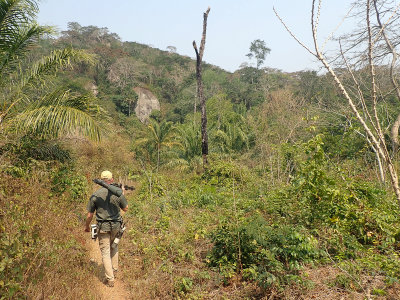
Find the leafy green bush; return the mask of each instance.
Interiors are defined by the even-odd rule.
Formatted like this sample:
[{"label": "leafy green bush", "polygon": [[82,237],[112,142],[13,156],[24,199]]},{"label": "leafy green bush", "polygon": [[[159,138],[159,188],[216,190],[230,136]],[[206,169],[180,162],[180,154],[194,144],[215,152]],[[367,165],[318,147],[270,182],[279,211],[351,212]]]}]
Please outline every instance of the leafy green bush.
[{"label": "leafy green bush", "polygon": [[[2,290],[2,294],[1,299],[13,299],[15,294],[16,294],[22,289],[21,282],[24,281],[24,275],[27,271],[28,268],[32,267],[31,261],[36,252],[40,242],[39,237],[38,227],[32,227],[26,220],[22,220],[20,216],[26,209],[20,205],[11,201],[3,208],[15,223],[11,227],[19,230],[10,231],[11,228],[2,228],[0,238],[0,290]],[[0,224],[2,226],[7,224]]]},{"label": "leafy green bush", "polygon": [[175,291],[176,291],[178,295],[184,295],[192,290],[193,282],[191,278],[187,277],[177,277],[179,278],[175,279]]},{"label": "leafy green bush", "polygon": [[202,179],[208,182],[209,184],[227,186],[231,186],[234,179],[235,183],[240,183],[245,182],[246,178],[246,171],[238,165],[234,163],[221,160],[217,160],[212,162],[202,175]]},{"label": "leafy green bush", "polygon": [[339,124],[330,125],[323,129],[324,133],[323,138],[324,143],[323,146],[324,150],[329,156],[344,159],[353,159],[360,155],[360,154],[368,149],[365,138],[357,133],[361,128],[354,127],[354,125],[348,128],[344,126],[345,122],[344,118],[340,120],[334,120],[332,121]]},{"label": "leafy green bush", "polygon": [[335,241],[335,236],[340,237],[342,245],[347,242],[350,248],[357,249],[356,243],[363,245],[376,245],[393,238],[398,231],[398,208],[394,200],[387,196],[385,191],[368,182],[358,181],[347,177],[344,172],[330,163],[325,154],[323,148],[322,136],[317,136],[306,143],[303,143],[300,152],[304,151],[302,156],[298,154],[296,172],[291,185],[281,202],[285,202],[285,215],[290,217],[293,223],[302,224],[307,227],[319,230],[323,236],[322,230],[327,230],[331,233],[327,239],[332,251],[338,254],[339,250],[335,251],[331,241]]},{"label": "leafy green bush", "polygon": [[243,273],[244,278],[256,280],[261,286],[266,288],[272,286],[282,286],[288,283],[294,279],[299,279],[298,275],[301,268],[302,264],[320,259],[324,256],[324,252],[319,249],[317,240],[304,229],[300,227],[269,225],[260,217],[247,224],[238,227],[232,226],[222,226],[215,231],[211,237],[214,244],[213,248],[208,257],[210,266],[218,268],[222,275],[226,278],[232,277],[235,273]]},{"label": "leafy green bush", "polygon": [[40,140],[32,139],[29,137],[23,137],[19,142],[15,143],[8,143],[0,147],[0,155],[6,153],[12,154],[16,157],[18,165],[25,164],[31,159],[42,161],[57,161],[63,163],[69,161],[71,158],[69,151],[64,149],[57,143],[44,140]]},{"label": "leafy green bush", "polygon": [[57,195],[60,195],[67,192],[69,196],[72,201],[80,201],[87,198],[88,186],[87,180],[85,176],[76,173],[75,169],[71,166],[63,165],[53,173],[51,182],[52,184],[51,191]]},{"label": "leafy green bush", "polygon": [[5,168],[4,171],[5,173],[10,175],[16,178],[21,178],[27,175],[28,171],[27,168],[13,165]]}]

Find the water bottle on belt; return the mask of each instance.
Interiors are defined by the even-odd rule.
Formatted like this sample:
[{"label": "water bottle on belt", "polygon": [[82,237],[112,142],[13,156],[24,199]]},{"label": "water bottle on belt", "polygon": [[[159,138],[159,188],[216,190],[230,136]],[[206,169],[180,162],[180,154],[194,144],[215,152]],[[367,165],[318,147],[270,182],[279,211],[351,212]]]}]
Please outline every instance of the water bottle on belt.
[{"label": "water bottle on belt", "polygon": [[114,248],[118,245],[123,234],[126,229],[126,226],[123,224],[120,229],[115,238],[111,247]]}]

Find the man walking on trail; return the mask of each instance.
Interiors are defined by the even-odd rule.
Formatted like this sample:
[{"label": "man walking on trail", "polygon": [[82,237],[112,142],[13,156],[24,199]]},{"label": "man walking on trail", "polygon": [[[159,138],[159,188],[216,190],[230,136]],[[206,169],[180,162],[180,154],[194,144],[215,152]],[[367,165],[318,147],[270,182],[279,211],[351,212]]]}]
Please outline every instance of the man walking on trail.
[{"label": "man walking on trail", "polygon": [[87,206],[87,210],[88,212],[85,227],[86,232],[90,232],[90,225],[95,211],[98,228],[98,233],[99,245],[105,270],[105,274],[106,278],[104,283],[109,287],[113,287],[116,273],[118,270],[118,245],[116,244],[112,245],[116,236],[120,231],[122,223],[122,218],[120,214],[120,208],[125,212],[128,210],[128,204],[122,190],[112,184],[113,182],[113,177],[111,171],[103,171],[101,174],[101,181],[97,181],[95,182],[103,186],[99,189],[91,196]]}]

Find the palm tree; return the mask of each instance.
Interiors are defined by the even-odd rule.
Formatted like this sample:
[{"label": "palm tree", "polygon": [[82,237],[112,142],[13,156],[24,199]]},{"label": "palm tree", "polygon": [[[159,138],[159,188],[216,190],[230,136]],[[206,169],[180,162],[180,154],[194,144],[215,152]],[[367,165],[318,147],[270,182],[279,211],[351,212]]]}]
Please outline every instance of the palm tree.
[{"label": "palm tree", "polygon": [[80,132],[93,139],[100,139],[101,125],[93,118],[102,111],[93,101],[93,97],[86,95],[73,95],[67,90],[58,88],[54,91],[48,92],[47,83],[52,75],[57,71],[71,66],[73,62],[80,61],[94,63],[94,58],[83,51],[70,48],[52,51],[48,56],[43,57],[35,63],[30,63],[27,58],[29,52],[42,36],[53,33],[50,27],[40,26],[35,22],[38,11],[37,0],[0,0],[0,129],[5,130],[15,129],[20,133],[34,133],[38,135],[49,137],[56,137],[66,133]]},{"label": "palm tree", "polygon": [[230,116],[230,119],[223,119],[218,129],[212,134],[212,138],[215,142],[216,147],[222,152],[228,153],[234,151],[240,151],[244,149],[248,149],[249,145],[249,136],[248,129],[246,125],[244,117],[236,113],[235,113]]},{"label": "palm tree", "polygon": [[161,149],[164,147],[170,148],[178,143],[173,140],[173,131],[174,133],[173,123],[165,121],[159,122],[153,119],[150,119],[148,124],[147,129],[143,137],[138,139],[134,143],[134,148],[143,147],[148,147],[150,151],[155,149],[157,153],[157,173],[159,168],[160,162],[160,157]]},{"label": "palm tree", "polygon": [[185,124],[180,125],[177,129],[177,136],[176,138],[180,145],[181,153],[180,157],[189,162],[194,158],[201,156],[201,132],[199,127],[190,122]]},{"label": "palm tree", "polygon": [[8,127],[18,134],[28,134],[31,136],[43,139],[50,138],[57,138],[67,133],[79,133],[93,140],[100,140],[100,131],[97,124],[93,124],[96,117],[104,114],[103,109],[96,105],[94,96],[90,93],[82,95],[73,94],[68,90],[61,89],[52,92],[37,100],[26,105],[24,110],[20,112],[8,121]]}]

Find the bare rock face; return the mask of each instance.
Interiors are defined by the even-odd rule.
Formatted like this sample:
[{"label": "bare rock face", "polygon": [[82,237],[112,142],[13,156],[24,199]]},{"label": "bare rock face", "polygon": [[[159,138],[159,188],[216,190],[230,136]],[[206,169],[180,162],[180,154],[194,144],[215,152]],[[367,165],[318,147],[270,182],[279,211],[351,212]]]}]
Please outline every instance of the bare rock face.
[{"label": "bare rock face", "polygon": [[94,83],[96,82],[89,82],[84,85],[85,89],[86,89],[92,92],[95,97],[98,95],[98,86]]},{"label": "bare rock face", "polygon": [[142,123],[146,123],[149,118],[149,117],[153,110],[160,110],[160,104],[157,98],[148,90],[140,87],[137,87],[133,89],[137,93],[138,97],[137,106],[136,104],[135,112],[137,116]]},{"label": "bare rock face", "polygon": [[92,83],[90,87],[90,89],[94,95],[95,96],[99,95],[98,94],[98,88],[96,84],[94,83]]}]

